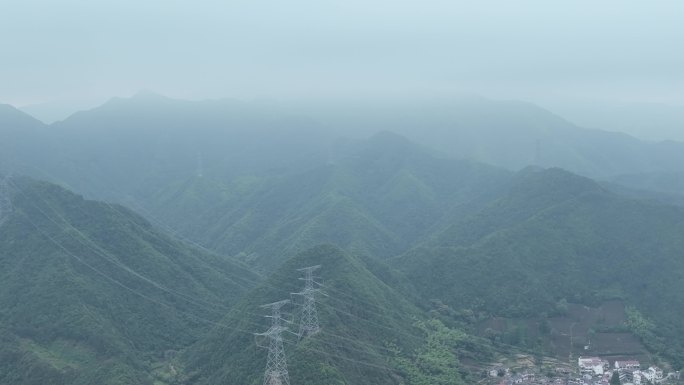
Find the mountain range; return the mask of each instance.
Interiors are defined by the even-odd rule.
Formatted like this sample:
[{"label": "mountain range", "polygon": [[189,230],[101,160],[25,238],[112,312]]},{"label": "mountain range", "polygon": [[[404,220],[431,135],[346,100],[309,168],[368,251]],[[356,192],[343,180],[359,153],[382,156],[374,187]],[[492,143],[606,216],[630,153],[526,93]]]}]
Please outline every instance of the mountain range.
[{"label": "mountain range", "polygon": [[[378,110],[374,121],[357,114],[345,122],[364,121],[348,131],[352,137],[340,138],[340,121],[301,117],[273,105],[230,101],[186,102],[143,93],[129,100],[119,99],[48,126],[6,106],[0,109],[1,166],[10,176],[0,194],[12,207],[0,213],[0,339],[0,384],[163,384],[260,383],[267,352],[256,345],[253,334],[267,330],[270,322],[262,305],[291,298],[283,319],[294,333],[302,303],[290,294],[302,290],[299,268],[321,264],[317,302],[322,332],[302,340],[288,332],[284,338],[293,381],[304,384],[462,384],[476,381],[482,369],[504,356],[522,353],[562,360],[585,351],[564,338],[565,328],[583,314],[602,314],[582,323],[579,334],[602,355],[626,353],[606,342],[618,334],[646,359],[678,369],[684,364],[682,260],[684,209],[677,206],[680,190],[675,179],[657,175],[679,175],[681,144],[643,142],[627,136],[580,128],[526,103],[478,101],[402,110],[392,117]],[[541,146],[534,161],[524,161],[542,133],[552,152]],[[364,138],[372,123],[384,130]],[[421,120],[425,129],[422,139],[415,136]]]},{"label": "mountain range", "polygon": [[260,277],[234,261],[191,248],[152,227],[145,219],[120,206],[86,200],[57,186],[24,178],[14,177],[9,184],[13,209],[0,229],[0,269],[2,276],[0,324],[3,339],[0,384],[93,384],[152,384],[154,367],[210,329],[213,321],[260,281]]}]

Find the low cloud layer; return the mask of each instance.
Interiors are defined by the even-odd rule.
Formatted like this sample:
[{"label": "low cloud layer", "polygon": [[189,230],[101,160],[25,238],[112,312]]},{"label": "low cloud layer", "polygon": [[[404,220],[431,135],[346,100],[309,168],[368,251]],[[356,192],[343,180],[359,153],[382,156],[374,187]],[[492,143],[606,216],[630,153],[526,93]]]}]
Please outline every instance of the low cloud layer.
[{"label": "low cloud layer", "polygon": [[684,104],[684,51],[679,48],[684,36],[681,20],[684,4],[679,1],[644,2],[611,0],[598,2],[589,0],[453,1],[332,0],[328,1],[223,0],[99,0],[28,0],[4,4],[0,13],[0,102],[23,105],[59,100],[98,100],[115,95],[129,95],[141,89],[150,89],[172,96],[190,98],[236,97],[240,98],[267,97],[286,98],[375,96],[379,97],[472,92],[494,97],[519,98],[535,101],[577,99]]}]

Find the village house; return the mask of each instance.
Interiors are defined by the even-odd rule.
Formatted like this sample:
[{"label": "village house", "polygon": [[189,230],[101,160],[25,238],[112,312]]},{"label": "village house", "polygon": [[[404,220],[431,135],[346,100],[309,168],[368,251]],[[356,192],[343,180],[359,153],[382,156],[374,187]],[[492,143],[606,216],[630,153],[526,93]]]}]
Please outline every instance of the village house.
[{"label": "village house", "polygon": [[663,378],[663,373],[662,369],[661,369],[656,366],[651,366],[647,370],[643,372],[644,377],[650,382],[653,383],[657,383],[662,382]]},{"label": "village house", "polygon": [[630,371],[640,370],[640,362],[635,360],[628,360],[626,361],[615,361],[614,366],[614,368],[618,370],[619,371],[623,370]]},{"label": "village house", "polygon": [[501,377],[506,376],[510,374],[510,369],[501,365],[496,365],[489,370],[488,373],[490,377]]},{"label": "village house", "polygon": [[609,368],[609,364],[607,361],[603,360],[598,357],[578,357],[578,365],[582,374],[590,374],[594,375],[599,376],[603,375],[605,371]]},{"label": "village house", "polygon": [[642,372],[640,372],[640,362],[635,360],[629,360],[625,361],[615,361],[614,367],[618,371],[619,375],[620,381],[624,384],[628,383],[633,384],[635,380],[634,377],[634,373],[638,371],[639,380],[640,382],[643,378]]}]

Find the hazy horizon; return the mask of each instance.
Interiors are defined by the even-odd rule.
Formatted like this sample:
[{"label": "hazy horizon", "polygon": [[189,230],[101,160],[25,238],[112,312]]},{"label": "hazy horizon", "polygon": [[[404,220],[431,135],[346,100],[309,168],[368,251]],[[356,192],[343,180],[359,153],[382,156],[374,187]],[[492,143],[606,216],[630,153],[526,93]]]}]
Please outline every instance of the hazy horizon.
[{"label": "hazy horizon", "polygon": [[76,113],[97,108],[114,99],[132,99],[141,94],[154,94],[171,99],[197,102],[206,101],[235,100],[240,102],[276,105],[293,113],[313,117],[320,114],[319,108],[329,112],[336,108],[340,114],[348,105],[355,109],[362,105],[379,107],[387,111],[387,107],[402,108],[403,103],[416,103],[424,105],[434,102],[451,102],[456,106],[461,102],[471,99],[480,99],[494,101],[516,101],[534,104],[580,127],[608,131],[625,133],[640,139],[650,141],[662,141],[667,140],[684,141],[684,106],[670,105],[659,103],[634,103],[575,101],[562,100],[538,103],[522,99],[498,99],[476,94],[456,94],[435,96],[419,95],[401,98],[351,98],[287,99],[266,98],[238,99],[229,97],[209,98],[182,98],[172,97],[150,90],[141,90],[131,95],[121,96],[114,96],[96,101],[83,102],[50,102],[25,106],[12,106],[47,124],[63,121]]},{"label": "hazy horizon", "polygon": [[193,99],[231,97],[246,99],[258,97],[289,98],[368,95],[380,97],[419,94],[477,93],[493,98],[518,99],[536,101],[565,99],[683,104],[684,53],[675,46],[684,36],[679,17],[684,11],[684,4],[672,0],[646,4],[613,0],[598,3],[586,0],[553,2],[526,0],[514,4],[504,1],[413,1],[391,2],[331,1],[326,3],[257,1],[131,1],[29,0],[4,6],[0,19],[3,56],[0,66],[0,102],[21,106],[50,102],[102,101],[106,97],[130,95],[141,89],[150,89],[168,96]]},{"label": "hazy horizon", "polygon": [[[0,16],[0,85],[0,101],[28,111],[44,120],[58,120],[75,111],[92,108],[115,96],[127,97],[145,88],[170,97],[194,100],[219,98],[297,100],[366,98],[370,100],[474,94],[493,99],[509,99],[533,102],[583,126],[626,132],[647,139],[684,139],[684,52],[675,47],[684,37],[679,15],[684,14],[684,3],[669,0],[646,4],[632,1],[558,1],[525,0],[513,3],[501,0],[488,0],[475,3],[462,1],[330,1],[325,3],[258,1],[133,1],[30,0],[5,5]],[[626,119],[604,115],[610,110],[624,110],[637,115]]]},{"label": "hazy horizon", "polygon": [[684,1],[585,0],[320,0],[21,0],[0,5],[0,385],[206,385],[223,384],[324,385],[684,385],[684,72]]}]

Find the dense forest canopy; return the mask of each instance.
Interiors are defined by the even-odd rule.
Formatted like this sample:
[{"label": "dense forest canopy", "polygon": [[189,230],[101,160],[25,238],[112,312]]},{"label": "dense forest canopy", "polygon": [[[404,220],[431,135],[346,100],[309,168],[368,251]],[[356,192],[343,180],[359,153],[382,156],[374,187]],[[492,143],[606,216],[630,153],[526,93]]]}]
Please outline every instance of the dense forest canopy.
[{"label": "dense forest canopy", "polygon": [[[185,102],[148,94],[119,100],[48,126],[10,108],[1,109],[0,282],[0,384],[164,384],[257,383],[263,380],[268,351],[255,343],[254,334],[270,330],[264,304],[289,298],[282,321],[291,329],[282,337],[293,384],[462,384],[477,381],[486,366],[517,353],[559,361],[582,351],[563,337],[568,324],[579,323],[576,339],[595,344],[598,353],[614,354],[620,347],[672,369],[684,365],[682,310],[684,196],[676,178],[681,150],[678,143],[653,144],[624,136],[583,129],[530,105],[479,100],[455,103],[452,109],[414,111],[373,121],[386,130],[376,133],[359,124],[357,134],[343,138],[338,127],[265,105],[229,101]],[[321,264],[315,289],[321,332],[306,339],[296,335],[303,306],[299,268]],[[445,129],[420,138],[411,129],[424,113],[434,118],[425,124]],[[543,140],[550,153],[530,160],[530,144]]]}]

